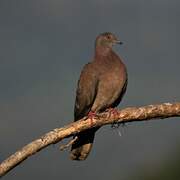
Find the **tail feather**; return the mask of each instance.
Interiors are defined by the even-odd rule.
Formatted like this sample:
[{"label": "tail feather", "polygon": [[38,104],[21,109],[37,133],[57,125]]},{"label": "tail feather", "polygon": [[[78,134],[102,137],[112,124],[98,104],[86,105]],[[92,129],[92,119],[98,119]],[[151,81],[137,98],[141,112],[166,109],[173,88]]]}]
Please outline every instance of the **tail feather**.
[{"label": "tail feather", "polygon": [[95,130],[90,129],[90,130],[85,131],[80,133],[76,136],[78,136],[77,142],[76,140],[75,142],[72,146],[71,150],[70,157],[72,160],[85,160],[88,156],[90,152],[92,147],[95,134]]}]

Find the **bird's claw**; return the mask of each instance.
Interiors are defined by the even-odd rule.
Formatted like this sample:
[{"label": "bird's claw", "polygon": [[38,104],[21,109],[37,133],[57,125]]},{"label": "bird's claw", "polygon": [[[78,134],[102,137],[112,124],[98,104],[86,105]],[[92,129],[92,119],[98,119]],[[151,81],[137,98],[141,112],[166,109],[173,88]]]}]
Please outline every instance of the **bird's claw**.
[{"label": "bird's claw", "polygon": [[119,114],[118,110],[114,108],[109,108],[105,111],[108,112],[109,112],[109,117],[113,116],[114,117],[118,116]]},{"label": "bird's claw", "polygon": [[90,119],[90,123],[92,127],[93,124],[93,119],[97,119],[97,115],[94,111],[90,111],[87,116],[88,119]]}]

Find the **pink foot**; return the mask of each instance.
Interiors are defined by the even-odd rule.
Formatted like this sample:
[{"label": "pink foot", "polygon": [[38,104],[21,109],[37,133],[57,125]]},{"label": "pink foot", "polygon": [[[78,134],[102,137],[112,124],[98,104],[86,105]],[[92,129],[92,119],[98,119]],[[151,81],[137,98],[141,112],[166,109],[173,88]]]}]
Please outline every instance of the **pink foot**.
[{"label": "pink foot", "polygon": [[109,114],[110,118],[112,115],[114,118],[119,115],[119,113],[117,109],[113,108],[109,108],[105,111],[110,113]]},{"label": "pink foot", "polygon": [[96,115],[96,113],[92,111],[90,111],[87,116],[90,120],[91,127],[92,125],[93,127],[93,119],[95,119]]}]

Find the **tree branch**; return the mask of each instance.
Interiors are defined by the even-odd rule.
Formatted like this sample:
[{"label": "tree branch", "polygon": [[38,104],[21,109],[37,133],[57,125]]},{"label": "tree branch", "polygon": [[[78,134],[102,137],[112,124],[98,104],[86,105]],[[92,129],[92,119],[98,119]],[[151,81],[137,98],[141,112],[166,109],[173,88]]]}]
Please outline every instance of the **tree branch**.
[{"label": "tree branch", "polygon": [[109,112],[100,113],[97,118],[93,119],[93,124],[91,119],[84,118],[78,121],[72,123],[64,127],[55,129],[47,133],[41,137],[28,144],[9,157],[0,164],[0,178],[13,168],[20,163],[30,156],[51,144],[54,144],[60,141],[65,138],[67,138],[82,131],[89,129],[93,127],[97,127],[109,124],[116,123],[123,123],[135,121],[141,121],[153,119],[161,119],[171,117],[176,117],[180,116],[180,103],[162,103],[164,104],[154,105],[150,105],[142,107],[132,107],[126,108],[122,110],[118,110],[118,113],[113,115]]}]

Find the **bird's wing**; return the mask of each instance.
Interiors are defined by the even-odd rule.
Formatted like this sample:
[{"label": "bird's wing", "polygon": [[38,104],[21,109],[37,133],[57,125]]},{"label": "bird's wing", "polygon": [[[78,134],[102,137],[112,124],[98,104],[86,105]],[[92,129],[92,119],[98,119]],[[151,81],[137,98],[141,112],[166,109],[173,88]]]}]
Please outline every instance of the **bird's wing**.
[{"label": "bird's wing", "polygon": [[86,116],[91,109],[93,103],[97,93],[98,79],[96,71],[96,69],[94,68],[92,63],[89,63],[85,65],[81,73],[80,78],[78,82],[78,87],[77,87],[75,104],[74,111],[74,117],[75,121],[76,121]]}]

